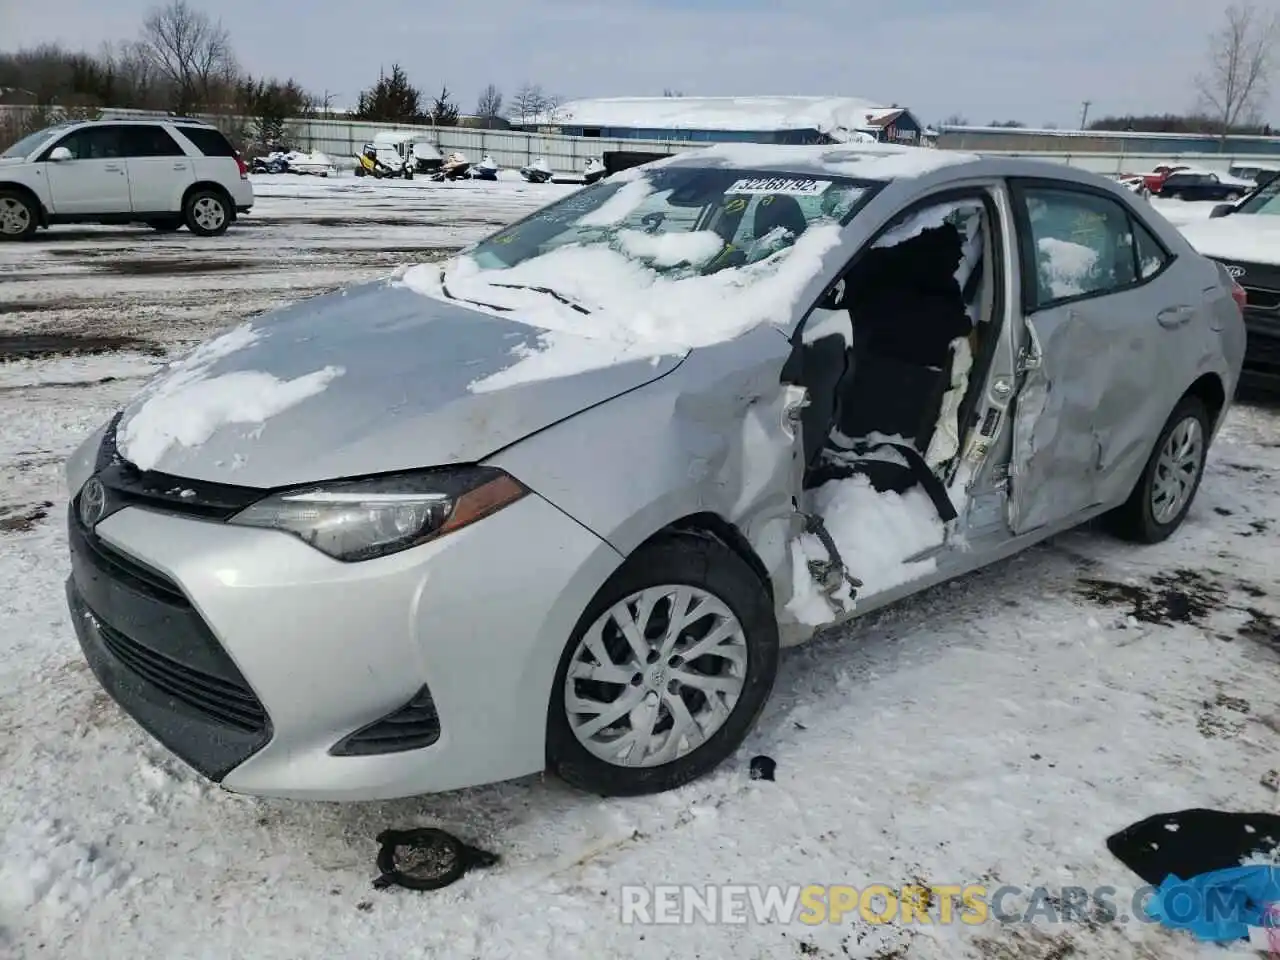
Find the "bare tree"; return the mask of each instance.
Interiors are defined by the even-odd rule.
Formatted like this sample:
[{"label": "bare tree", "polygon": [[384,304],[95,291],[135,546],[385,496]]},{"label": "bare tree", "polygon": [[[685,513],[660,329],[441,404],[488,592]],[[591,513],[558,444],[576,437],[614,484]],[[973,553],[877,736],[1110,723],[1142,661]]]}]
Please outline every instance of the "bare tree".
[{"label": "bare tree", "polygon": [[476,115],[481,118],[500,117],[503,104],[503,95],[497,86],[490,82],[481,92],[478,99],[476,109]]},{"label": "bare tree", "polygon": [[542,109],[541,110],[548,124],[558,124],[562,119],[562,108],[565,102],[564,98],[558,94],[548,94],[543,98]]},{"label": "bare tree", "polygon": [[511,117],[526,125],[532,120],[537,118],[546,110],[548,99],[540,85],[526,83],[519,88],[511,102]]},{"label": "bare tree", "polygon": [[1262,11],[1250,3],[1228,7],[1225,22],[1210,38],[1207,69],[1196,81],[1201,100],[1220,123],[1219,135],[1222,143],[1239,123],[1255,121],[1268,94],[1268,84],[1274,67],[1277,43],[1280,39],[1280,14],[1273,10]]},{"label": "bare tree", "polygon": [[215,93],[237,74],[228,33],[221,23],[189,5],[186,0],[172,0],[168,6],[153,9],[144,20],[141,39],[150,60],[172,87],[172,108],[180,113],[189,113],[209,105]]}]

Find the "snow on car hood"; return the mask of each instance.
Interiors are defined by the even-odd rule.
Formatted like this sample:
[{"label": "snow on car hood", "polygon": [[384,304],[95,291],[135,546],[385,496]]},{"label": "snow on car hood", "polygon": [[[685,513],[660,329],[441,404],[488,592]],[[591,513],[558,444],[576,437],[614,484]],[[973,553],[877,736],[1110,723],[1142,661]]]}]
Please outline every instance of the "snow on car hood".
[{"label": "snow on car hood", "polygon": [[1186,224],[1178,229],[1199,253],[1217,259],[1280,266],[1280,216],[1236,213],[1225,217]]},{"label": "snow on car hood", "polygon": [[[582,410],[660,377],[680,364],[687,351],[638,355],[613,341],[574,344],[572,335],[558,331],[557,343],[575,362],[550,369],[537,359],[546,351],[536,327],[420,296],[408,288],[381,282],[310,300],[235,328],[167,369],[125,408],[116,436],[120,455],[140,468],[181,477],[257,487],[274,487],[334,478],[475,461]],[[532,364],[535,376],[519,375],[519,368]]]}]

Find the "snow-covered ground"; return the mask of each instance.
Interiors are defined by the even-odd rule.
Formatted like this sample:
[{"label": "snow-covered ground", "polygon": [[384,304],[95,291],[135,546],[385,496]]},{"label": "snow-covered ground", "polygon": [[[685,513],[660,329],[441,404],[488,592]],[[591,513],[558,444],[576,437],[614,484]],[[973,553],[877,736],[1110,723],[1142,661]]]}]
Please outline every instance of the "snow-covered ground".
[{"label": "snow-covered ground", "polygon": [[[602,802],[541,778],[400,802],[334,806],[234,797],[206,783],[141,732],[99,688],[82,661],[64,607],[65,547],[60,463],[80,437],[119,406],[161,361],[157,354],[266,308],[434,255],[524,213],[565,188],[502,183],[385,183],[264,177],[254,214],[218,241],[116,228],[63,229],[0,251],[0,358],[0,394],[0,799],[0,956],[20,958],[469,958],[541,957],[866,958],[919,960],[1224,956],[1223,952],[1144,924],[873,926],[851,918],[842,926],[625,926],[619,921],[623,884],[959,884],[1120,887],[1120,900],[1140,882],[1105,851],[1106,835],[1150,814],[1195,806],[1276,810],[1279,796],[1260,781],[1280,764],[1280,485],[1280,412],[1241,405],[1232,413],[1186,527],[1168,544],[1140,550],[1084,529],[787,653],[773,699],[744,749],[714,776],[662,797]],[[439,824],[504,859],[437,894],[373,890],[375,835],[384,828]],[[777,760],[777,782],[750,781],[747,761],[758,753]]]},{"label": "snow-covered ground", "polygon": [[1154,197],[1149,200],[1152,207],[1156,210],[1171,223],[1177,226],[1208,219],[1210,213],[1217,203],[1210,201],[1185,201]]}]

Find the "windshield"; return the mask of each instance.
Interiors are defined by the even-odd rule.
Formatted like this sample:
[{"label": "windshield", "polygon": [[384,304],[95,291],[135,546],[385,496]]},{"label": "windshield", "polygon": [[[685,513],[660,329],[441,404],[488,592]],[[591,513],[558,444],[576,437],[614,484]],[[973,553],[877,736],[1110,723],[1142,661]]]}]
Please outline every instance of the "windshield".
[{"label": "windshield", "polygon": [[884,183],[799,173],[671,165],[624,172],[616,177],[578,190],[495,235],[468,248],[445,264],[413,269],[404,281],[421,293],[478,308],[546,330],[613,343],[598,348],[612,357],[620,344],[695,347],[732,338],[759,324],[790,328],[816,297],[823,277],[835,268],[826,257],[841,245],[847,224]]},{"label": "windshield", "polygon": [[59,128],[55,127],[49,127],[20,139],[5,150],[0,156],[4,158],[24,158],[36,150],[43,142],[51,137]]},{"label": "windshield", "polygon": [[575,193],[475,246],[469,254],[481,271],[506,269],[569,247],[608,249],[665,277],[705,275],[758,262],[794,244],[808,230],[816,225],[845,223],[877,184],[844,178],[735,169],[675,167],[660,167],[627,182],[603,181]]},{"label": "windshield", "polygon": [[1236,213],[1255,214],[1266,214],[1273,215],[1280,214],[1280,178],[1276,178],[1260,188],[1238,206]]}]

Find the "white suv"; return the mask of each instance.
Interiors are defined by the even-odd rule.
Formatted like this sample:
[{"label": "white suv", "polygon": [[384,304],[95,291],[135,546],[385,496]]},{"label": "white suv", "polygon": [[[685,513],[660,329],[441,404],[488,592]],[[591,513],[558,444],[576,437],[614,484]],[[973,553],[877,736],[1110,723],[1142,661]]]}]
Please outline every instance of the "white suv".
[{"label": "white suv", "polygon": [[71,222],[146,223],[158,230],[173,231],[184,225],[200,236],[219,236],[238,215],[249,211],[255,199],[245,163],[220,131],[206,122],[181,118],[146,119],[116,118],[60,124],[25,137],[0,154],[0,240],[26,239],[39,227]]}]

